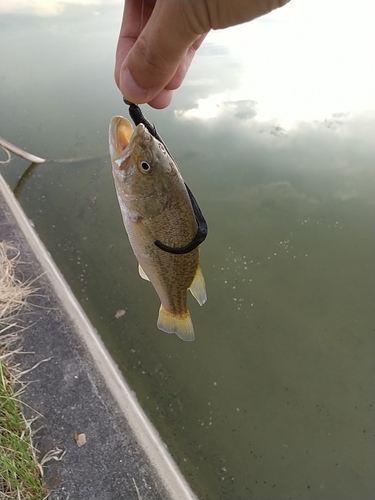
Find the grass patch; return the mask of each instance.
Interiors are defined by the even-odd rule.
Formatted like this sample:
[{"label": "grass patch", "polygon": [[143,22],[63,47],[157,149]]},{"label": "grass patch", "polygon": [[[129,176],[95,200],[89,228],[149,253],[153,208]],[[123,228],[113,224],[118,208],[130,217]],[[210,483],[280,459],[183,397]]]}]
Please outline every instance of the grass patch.
[{"label": "grass patch", "polygon": [[32,444],[32,436],[30,424],[25,418],[20,409],[19,397],[22,391],[21,374],[11,362],[12,349],[17,338],[17,326],[16,319],[21,310],[26,304],[27,297],[32,293],[31,286],[23,283],[16,278],[15,271],[15,266],[19,258],[19,251],[4,243],[0,243],[0,500],[45,500],[48,496],[43,480],[43,473],[42,468],[38,463],[35,450]]}]

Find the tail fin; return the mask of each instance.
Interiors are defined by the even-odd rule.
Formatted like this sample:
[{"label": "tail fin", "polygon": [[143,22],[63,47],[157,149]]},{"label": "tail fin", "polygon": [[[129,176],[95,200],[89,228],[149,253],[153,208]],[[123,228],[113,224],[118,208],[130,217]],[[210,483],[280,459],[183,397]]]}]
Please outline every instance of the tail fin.
[{"label": "tail fin", "polygon": [[188,311],[183,315],[175,315],[169,312],[161,305],[160,307],[158,320],[157,323],[157,327],[161,330],[167,333],[174,333],[181,339],[185,341],[193,341],[195,338],[193,326],[190,315]]}]

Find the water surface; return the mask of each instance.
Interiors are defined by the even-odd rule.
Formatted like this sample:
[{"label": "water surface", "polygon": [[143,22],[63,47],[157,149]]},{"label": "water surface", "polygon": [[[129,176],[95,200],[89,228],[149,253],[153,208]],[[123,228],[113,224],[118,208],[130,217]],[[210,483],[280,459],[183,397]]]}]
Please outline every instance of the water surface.
[{"label": "water surface", "polygon": [[[107,151],[107,130],[111,115],[127,113],[112,79],[113,56],[122,5],[68,8],[60,16],[32,17],[4,14],[1,24],[2,63],[0,73],[0,135],[35,154],[51,158],[88,158],[71,163],[45,163],[32,171],[24,184],[16,186],[28,165],[19,158],[1,169],[35,227],[188,480],[201,499],[323,499],[372,498],[374,483],[373,439],[374,217],[373,181],[375,112],[345,110],[325,119],[300,123],[286,129],[273,121],[257,121],[257,106],[250,92],[246,99],[220,102],[218,115],[207,120],[187,116],[186,111],[197,107],[197,100],[234,83],[229,72],[222,74],[223,63],[238,72],[244,61],[233,59],[223,46],[207,43],[170,109],[158,112],[144,107],[146,116],[154,121],[198,200],[209,225],[209,235],[202,247],[202,268],[207,283],[208,301],[201,309],[190,296],[189,302],[197,337],[195,343],[185,343],[156,329],[159,301],[151,285],[139,278],[136,262],[127,240],[116,199]],[[118,320],[115,315],[120,308],[127,312]]]}]

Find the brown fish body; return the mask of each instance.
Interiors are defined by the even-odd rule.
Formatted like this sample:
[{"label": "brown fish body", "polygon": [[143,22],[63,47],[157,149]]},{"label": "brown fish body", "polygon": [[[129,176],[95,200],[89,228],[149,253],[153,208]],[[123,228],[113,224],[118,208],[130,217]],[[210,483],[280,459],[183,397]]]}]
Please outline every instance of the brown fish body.
[{"label": "brown fish body", "polygon": [[196,235],[198,227],[186,187],[178,168],[161,143],[151,136],[142,124],[138,125],[133,133],[131,123],[121,117],[113,117],[110,127],[110,148],[115,185],[124,223],[132,248],[140,266],[140,273],[143,278],[151,281],[161,301],[157,327],[169,333],[175,333],[184,340],[194,340],[194,332],[186,302],[188,288],[201,305],[206,301],[205,286],[199,263],[199,247],[186,254],[173,254],[162,250],[155,245],[156,240],[169,247],[178,248],[188,245]]}]

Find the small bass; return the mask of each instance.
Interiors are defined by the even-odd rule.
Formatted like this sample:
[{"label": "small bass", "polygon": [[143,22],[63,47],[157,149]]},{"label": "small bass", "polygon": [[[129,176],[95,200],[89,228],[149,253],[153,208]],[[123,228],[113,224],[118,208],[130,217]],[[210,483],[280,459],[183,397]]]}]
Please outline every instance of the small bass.
[{"label": "small bass", "polygon": [[172,253],[164,249],[177,249],[187,247],[196,237],[198,226],[187,188],[177,166],[162,143],[152,136],[145,126],[140,122],[134,130],[131,123],[123,117],[117,116],[111,119],[109,131],[109,146],[115,186],[124,224],[134,253],[138,261],[140,277],[152,282],[161,302],[157,324],[158,328],[168,333],[174,333],[183,340],[189,341],[195,339],[193,326],[187,306],[187,290],[189,290],[201,306],[207,300],[205,285],[199,262],[199,246],[186,253]]}]

